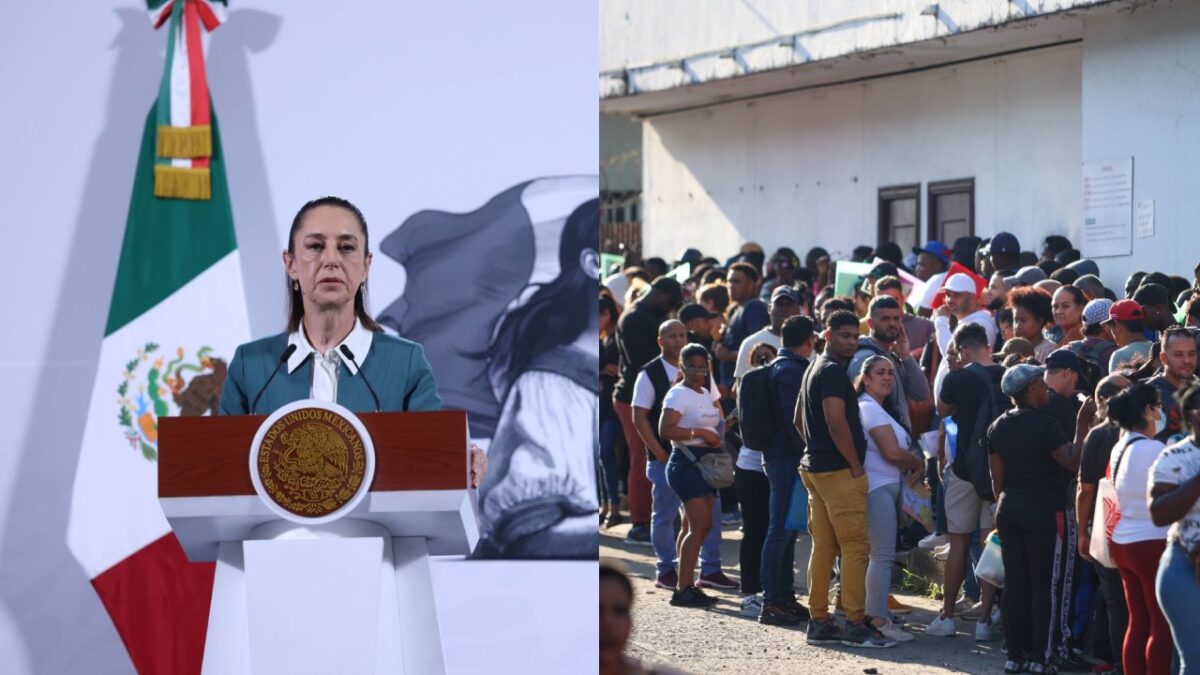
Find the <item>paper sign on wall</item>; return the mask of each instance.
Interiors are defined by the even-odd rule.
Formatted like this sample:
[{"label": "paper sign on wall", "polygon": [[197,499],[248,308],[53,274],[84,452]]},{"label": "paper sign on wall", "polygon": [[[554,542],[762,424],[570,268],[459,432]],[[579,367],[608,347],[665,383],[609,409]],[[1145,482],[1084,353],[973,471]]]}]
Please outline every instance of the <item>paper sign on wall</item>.
[{"label": "paper sign on wall", "polygon": [[1137,203],[1136,215],[1135,219],[1137,234],[1138,238],[1146,238],[1153,237],[1155,232],[1155,200],[1145,200]]},{"label": "paper sign on wall", "polygon": [[1087,161],[1083,163],[1083,209],[1081,254],[1086,258],[1092,258],[1132,254],[1132,226],[1133,214],[1132,189],[1133,157],[1119,159]]}]

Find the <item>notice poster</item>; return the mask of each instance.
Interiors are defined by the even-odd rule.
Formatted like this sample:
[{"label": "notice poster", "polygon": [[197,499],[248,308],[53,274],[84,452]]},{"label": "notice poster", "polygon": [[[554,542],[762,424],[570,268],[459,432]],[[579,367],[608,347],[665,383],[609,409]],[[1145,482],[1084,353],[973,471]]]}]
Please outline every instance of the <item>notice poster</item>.
[{"label": "notice poster", "polygon": [[1083,163],[1082,240],[1080,248],[1084,258],[1093,258],[1132,254],[1132,236],[1133,208],[1132,191],[1133,157],[1119,159],[1087,161]]}]

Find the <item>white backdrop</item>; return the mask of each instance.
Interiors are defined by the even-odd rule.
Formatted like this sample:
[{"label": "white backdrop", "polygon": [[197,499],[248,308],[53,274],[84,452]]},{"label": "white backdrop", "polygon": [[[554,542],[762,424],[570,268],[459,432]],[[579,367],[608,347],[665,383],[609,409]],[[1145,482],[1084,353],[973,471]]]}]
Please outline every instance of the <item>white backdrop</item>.
[{"label": "white backdrop", "polygon": [[[543,175],[595,174],[598,141],[595,82],[598,31],[596,4],[531,0],[518,3],[404,2],[339,3],[273,0],[233,1],[228,22],[212,35],[208,59],[209,81],[220,123],[254,337],[280,331],[283,325],[280,255],[292,215],[305,200],[325,194],[343,195],[361,206],[377,238],[420,209],[473,210],[502,189]],[[6,305],[0,338],[0,599],[0,672],[83,673],[128,672],[132,667],[96,596],[64,546],[68,501],[125,223],[142,126],[161,74],[165,35],[152,29],[138,0],[46,4],[5,0],[0,30],[0,196]],[[448,666],[456,672],[589,672],[595,664],[594,563],[520,563],[439,561],[435,568]],[[385,256],[376,256],[371,277],[375,291],[403,285],[403,269]]]}]

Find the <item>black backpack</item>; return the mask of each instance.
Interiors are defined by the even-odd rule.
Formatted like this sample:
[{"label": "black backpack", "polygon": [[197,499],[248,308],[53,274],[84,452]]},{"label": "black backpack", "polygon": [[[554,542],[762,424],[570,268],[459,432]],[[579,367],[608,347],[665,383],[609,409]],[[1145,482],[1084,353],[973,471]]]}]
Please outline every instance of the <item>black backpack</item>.
[{"label": "black backpack", "polygon": [[778,432],[778,426],[774,414],[770,384],[773,366],[769,363],[747,371],[740,379],[737,398],[737,409],[742,439],[747,448],[761,451],[768,448]]},{"label": "black backpack", "polygon": [[993,493],[990,471],[990,463],[987,433],[992,423],[1011,407],[1010,400],[1003,393],[998,382],[987,371],[982,372],[968,367],[967,369],[980,380],[985,392],[976,419],[969,444],[964,453],[963,462],[967,475],[965,478],[971,482],[977,493],[984,500],[995,501],[997,497]]}]

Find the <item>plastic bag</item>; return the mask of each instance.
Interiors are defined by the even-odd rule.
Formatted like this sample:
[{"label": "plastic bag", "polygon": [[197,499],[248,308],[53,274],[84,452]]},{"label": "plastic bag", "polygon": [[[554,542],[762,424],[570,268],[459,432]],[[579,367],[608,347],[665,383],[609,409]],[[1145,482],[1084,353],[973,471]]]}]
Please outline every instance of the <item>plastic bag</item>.
[{"label": "plastic bag", "polygon": [[987,582],[998,588],[1004,588],[1004,568],[1002,556],[1001,542],[997,532],[993,531],[988,538],[985,547],[975,568],[976,579]]},{"label": "plastic bag", "polygon": [[794,479],[790,496],[788,509],[785,520],[785,528],[803,533],[808,533],[808,493],[798,474]]}]

